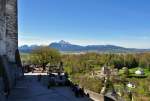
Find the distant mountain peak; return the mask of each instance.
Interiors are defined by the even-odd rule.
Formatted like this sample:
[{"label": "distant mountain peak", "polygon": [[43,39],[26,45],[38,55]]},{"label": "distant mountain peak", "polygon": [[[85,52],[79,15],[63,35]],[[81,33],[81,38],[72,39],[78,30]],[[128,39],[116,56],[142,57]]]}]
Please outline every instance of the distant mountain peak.
[{"label": "distant mountain peak", "polygon": [[71,44],[69,42],[62,40],[57,43],[61,44]]},{"label": "distant mountain peak", "polygon": [[[91,45],[83,46],[72,44],[63,40],[62,40],[58,42],[54,42],[48,45],[48,47],[57,49],[62,52],[93,52],[108,53],[120,53],[135,52],[150,52],[150,49],[140,49],[130,48],[126,48],[118,46],[112,45]],[[28,45],[24,45],[24,46],[19,47],[19,50],[22,52],[32,52],[32,50],[38,47],[41,47],[37,45],[33,45],[29,46]]]}]

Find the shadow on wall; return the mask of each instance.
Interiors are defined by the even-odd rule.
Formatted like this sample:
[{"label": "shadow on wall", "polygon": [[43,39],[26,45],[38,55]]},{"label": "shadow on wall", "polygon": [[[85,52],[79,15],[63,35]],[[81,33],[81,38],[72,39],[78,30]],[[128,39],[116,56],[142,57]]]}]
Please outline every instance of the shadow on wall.
[{"label": "shadow on wall", "polygon": [[114,101],[114,100],[106,96],[104,96],[104,101]]},{"label": "shadow on wall", "polygon": [[16,63],[9,62],[7,58],[7,56],[3,55],[5,56],[0,56],[0,74],[3,79],[4,87],[5,96],[6,94],[8,96],[11,90],[15,85],[17,81],[23,74],[21,71],[21,69],[19,69]]}]

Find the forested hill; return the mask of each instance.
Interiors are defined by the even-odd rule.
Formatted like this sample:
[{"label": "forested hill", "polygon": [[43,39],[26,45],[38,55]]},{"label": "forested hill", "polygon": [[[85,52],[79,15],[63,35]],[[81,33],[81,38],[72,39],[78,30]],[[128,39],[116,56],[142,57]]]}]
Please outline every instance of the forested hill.
[{"label": "forested hill", "polygon": [[[75,45],[68,42],[66,42],[62,40],[58,42],[54,42],[48,45],[48,47],[57,49],[62,52],[71,52],[75,53],[82,52],[91,52],[106,53],[110,53],[108,52],[115,53],[127,53],[142,52],[149,52],[150,50],[150,49],[140,49],[130,48],[126,48],[118,46],[112,45],[89,45],[85,46]],[[35,45],[30,45],[32,46],[24,45],[20,47],[19,48],[20,52],[28,53],[32,51],[34,49],[39,47],[41,46]]]}]

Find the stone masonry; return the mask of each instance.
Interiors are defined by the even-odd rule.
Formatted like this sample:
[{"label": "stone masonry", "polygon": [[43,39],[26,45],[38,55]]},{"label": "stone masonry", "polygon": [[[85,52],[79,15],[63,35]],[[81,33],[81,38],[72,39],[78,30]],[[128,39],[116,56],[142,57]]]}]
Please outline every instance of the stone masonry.
[{"label": "stone masonry", "polygon": [[5,55],[6,53],[6,47],[5,43],[7,42],[5,42],[6,36],[6,26],[5,13],[5,2],[7,1],[3,0],[0,0],[0,55]]},{"label": "stone masonry", "polygon": [[5,12],[6,16],[6,47],[8,47],[6,50],[8,59],[12,62],[13,62],[17,61],[15,59],[15,53],[18,47],[18,31],[17,18],[18,20],[17,15],[17,0],[5,0],[7,1],[6,4],[6,14]]},{"label": "stone masonry", "polygon": [[9,91],[14,85],[16,80],[20,77],[21,73],[23,73],[19,67],[21,67],[21,62],[19,57],[20,57],[18,49],[18,33],[17,10],[17,0],[0,0],[0,68],[3,68],[3,77],[5,88],[5,90]]},{"label": "stone masonry", "polygon": [[0,0],[0,54],[3,55],[7,55],[8,60],[11,62],[15,62],[15,53],[18,47],[18,34],[17,17],[17,0]]}]

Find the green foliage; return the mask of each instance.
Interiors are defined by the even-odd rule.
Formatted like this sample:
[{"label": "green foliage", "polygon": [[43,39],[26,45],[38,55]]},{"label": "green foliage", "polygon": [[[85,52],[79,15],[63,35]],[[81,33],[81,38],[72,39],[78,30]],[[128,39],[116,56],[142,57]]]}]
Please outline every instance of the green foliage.
[{"label": "green foliage", "polygon": [[74,81],[75,84],[78,84],[82,87],[95,92],[98,93],[100,93],[101,90],[103,85],[101,80],[100,80],[96,78],[91,78],[82,74],[78,74],[80,73],[76,74],[71,77],[72,81]]},{"label": "green foliage", "polygon": [[[96,92],[99,92],[101,88],[102,84],[100,80],[98,82],[97,79],[88,77],[89,76],[83,76],[83,72],[85,74],[87,74],[92,71],[100,70],[101,67],[106,64],[107,65],[112,67],[113,68],[117,68],[119,69],[120,79],[122,80],[119,85],[121,86],[116,88],[118,89],[126,100],[130,100],[127,92],[124,92],[126,87],[127,79],[132,82],[134,83],[135,82],[136,87],[133,91],[135,95],[140,96],[146,97],[149,96],[150,91],[149,90],[150,87],[147,85],[150,85],[148,82],[149,80],[146,78],[144,77],[150,77],[150,62],[149,57],[150,59],[150,53],[146,53],[130,54],[101,54],[91,53],[87,53],[85,54],[81,54],[77,55],[71,54],[73,55],[62,55],[63,59],[62,59],[65,65],[66,69],[65,68],[66,72],[67,72],[72,75],[72,81],[85,87],[86,88]],[[141,78],[140,77],[135,75],[135,71],[139,69],[138,67],[141,67],[144,71],[145,75]],[[111,81],[109,84],[108,90],[113,89],[113,86],[111,86]],[[134,78],[129,78],[127,77],[134,76]],[[126,69],[121,69],[124,67],[126,67]],[[141,82],[143,83],[138,83]]]},{"label": "green foliage", "polygon": [[55,65],[59,63],[60,63],[61,59],[61,56],[59,51],[58,50],[47,47],[41,46],[43,47],[36,48],[36,49],[31,52],[33,53],[27,54],[21,54],[21,59],[24,65],[25,64],[29,64],[40,65],[44,67],[49,63],[53,65]]},{"label": "green foliage", "polygon": [[52,64],[56,64],[61,60],[62,60],[66,68],[66,71],[70,73],[79,73],[77,72],[83,73],[88,72],[94,69],[100,69],[102,66],[107,65],[113,68],[117,68],[120,69],[123,67],[127,67],[128,69],[135,68],[139,66],[143,68],[147,68],[150,72],[150,53],[129,54],[101,54],[95,53],[77,54],[78,55],[72,54],[66,54],[61,57],[59,52],[57,50],[46,47],[41,47],[37,49],[36,49],[31,53],[33,54],[22,54],[21,57],[23,63],[34,64],[45,64],[50,62]]},{"label": "green foliage", "polygon": [[74,73],[76,73],[80,72],[80,73],[84,72],[88,72],[94,69],[100,69],[102,66],[107,65],[111,67],[112,68],[116,68],[121,69],[123,67],[127,67],[129,69],[138,67],[138,66],[149,69],[150,71],[150,53],[134,54],[106,54],[90,53],[85,53],[87,54],[83,54],[73,55],[75,54],[69,55],[71,54],[67,55],[67,54],[62,56],[62,59],[64,63],[67,68],[70,67],[70,71]]},{"label": "green foliage", "polygon": [[[124,98],[129,99],[128,93],[124,92],[124,89],[125,91],[127,81],[133,82],[136,86],[136,87],[137,88],[133,89],[134,95],[148,97],[150,96],[150,70],[150,53],[146,53],[128,54],[100,54],[96,53],[76,54],[65,54],[61,56],[59,52],[58,51],[54,49],[50,49],[47,47],[42,47],[38,49],[37,49],[32,52],[32,54],[23,54],[21,57],[22,60],[32,64],[41,64],[41,65],[49,63],[52,64],[58,64],[61,60],[64,64],[64,70],[70,75],[71,81],[80,85],[83,87],[96,92],[99,93],[103,85],[102,80],[98,80],[97,78],[93,78],[88,75],[92,72],[90,71],[95,71],[100,70],[102,66],[107,65],[111,67],[112,68],[118,68],[120,76],[121,81],[119,85],[117,81],[117,87],[120,91],[124,97]],[[136,67],[140,67],[144,70],[145,76],[148,78],[138,78],[140,77],[135,75],[135,71],[140,69]],[[109,87],[107,88],[112,89],[113,89],[113,82],[114,83],[112,79],[111,82],[108,83]],[[135,76],[132,78],[127,78],[131,76]],[[121,69],[126,66],[126,69]],[[108,88],[111,87],[112,87],[112,88]],[[145,100],[140,100],[143,101]]]},{"label": "green foliage", "polygon": [[34,50],[33,49],[32,55],[33,59],[31,60],[33,60],[39,63],[39,64],[46,65],[49,63],[54,63],[52,64],[58,63],[59,60],[60,62],[60,55],[59,51],[58,51],[55,49],[54,49],[47,47],[41,47],[39,48],[38,48]]},{"label": "green foliage", "polygon": [[143,96],[141,95],[146,96],[150,96],[150,91],[149,86],[150,88],[150,81],[149,83],[150,78],[140,79],[140,80],[137,78],[132,79],[134,78],[128,80],[131,82],[134,82],[136,86],[136,88],[132,91],[136,93],[136,95],[138,95]]},{"label": "green foliage", "polygon": [[141,54],[140,57],[139,62],[139,66],[145,68],[146,66],[149,70],[150,72],[150,53],[144,53],[146,54]]},{"label": "green foliage", "polygon": [[73,71],[71,67],[67,67],[67,65],[64,69],[65,73],[66,71],[70,76],[73,72]]}]

